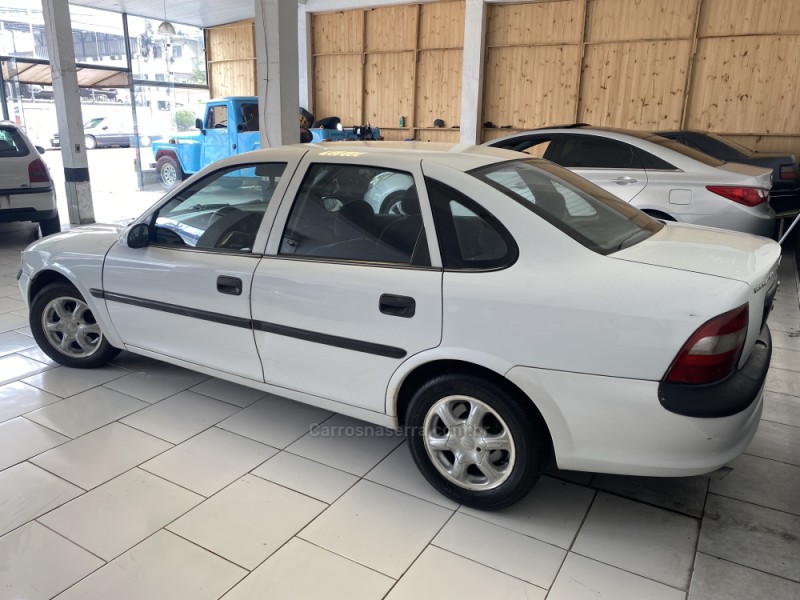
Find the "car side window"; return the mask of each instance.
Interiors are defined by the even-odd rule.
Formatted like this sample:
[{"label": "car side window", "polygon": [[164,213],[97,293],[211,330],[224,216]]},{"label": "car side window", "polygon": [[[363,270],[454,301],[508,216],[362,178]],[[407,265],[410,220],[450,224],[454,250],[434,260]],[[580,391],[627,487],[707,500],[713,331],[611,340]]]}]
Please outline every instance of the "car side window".
[{"label": "car side window", "polygon": [[431,266],[417,191],[413,177],[410,173],[375,167],[321,163],[312,165],[308,170],[292,207],[280,246],[279,254],[316,258],[404,264],[418,266]]},{"label": "car side window", "polygon": [[262,163],[254,165],[231,167],[217,171],[181,191],[154,214],[151,229],[151,244],[165,246],[247,253],[252,251],[256,236],[267,207],[285,169],[287,163]]},{"label": "car side window", "polygon": [[605,138],[587,135],[565,135],[560,137],[558,144],[551,147],[547,158],[552,161],[562,166],[570,168],[642,169],[643,167],[634,147],[628,144]]},{"label": "car side window", "polygon": [[219,105],[217,106],[213,106],[209,111],[206,124],[206,129],[214,129],[227,128],[228,119],[227,112],[227,107],[224,105]]},{"label": "car side window", "polygon": [[426,184],[433,211],[437,234],[444,267],[449,270],[482,270],[504,268],[514,263],[518,254],[517,248],[509,232],[484,208],[453,188],[433,179],[426,179]]},{"label": "car side window", "polygon": [[537,137],[533,138],[526,138],[522,140],[512,140],[498,146],[505,149],[523,152],[531,156],[540,158],[544,157],[552,140],[552,137]]},{"label": "car side window", "polygon": [[644,169],[649,170],[677,170],[675,166],[668,162],[650,153],[640,149],[637,149],[638,154]]}]

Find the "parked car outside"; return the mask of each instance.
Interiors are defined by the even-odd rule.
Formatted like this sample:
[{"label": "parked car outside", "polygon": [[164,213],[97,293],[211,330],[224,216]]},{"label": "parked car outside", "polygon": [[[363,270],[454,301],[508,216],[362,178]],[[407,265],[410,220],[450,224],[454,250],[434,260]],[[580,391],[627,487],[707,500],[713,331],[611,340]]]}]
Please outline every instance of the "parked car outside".
[{"label": "parked car outside", "polygon": [[[130,121],[113,116],[109,117],[102,116],[90,119],[84,123],[84,144],[86,149],[91,149],[116,146],[127,148],[132,146],[135,142],[135,135]],[[153,140],[160,139],[160,135],[145,134],[140,132],[139,139],[141,146],[145,147],[150,146]],[[60,148],[60,135],[56,131],[51,138],[51,145],[56,148]]]},{"label": "parked car outside", "polygon": [[33,145],[21,128],[9,121],[0,121],[0,222],[27,221],[39,223],[42,235],[46,236],[61,231],[60,222],[53,183],[46,165],[39,154],[45,150]]},{"label": "parked car outside", "polygon": [[675,140],[683,144],[726,162],[734,162],[753,165],[772,169],[772,186],[770,192],[770,204],[777,214],[800,210],[800,166],[796,155],[790,153],[762,152],[754,151],[738,143],[710,132],[690,130],[656,132],[660,136]]},{"label": "parked car outside", "polygon": [[527,152],[543,157],[569,169],[656,218],[734,230],[771,237],[775,228],[775,213],[768,203],[772,172],[763,168],[724,162],[671,140],[649,133],[619,129],[591,127],[580,125],[538,129],[514,134],[488,142],[489,146]]},{"label": "parked car outside", "polygon": [[[748,445],[758,426],[772,345],[766,319],[776,288],[780,246],[759,236],[659,221],[555,164],[496,149],[445,144],[339,142],[265,149],[222,160],[193,175],[129,226],[89,225],[26,247],[19,287],[30,308],[30,326],[38,345],[54,360],[69,367],[99,367],[124,349],[388,427],[403,426],[415,462],[432,486],[454,501],[483,509],[498,509],[520,500],[540,477],[552,449],[560,469],[672,477],[709,472],[729,462]],[[364,197],[387,172],[414,180],[402,198],[405,215],[377,212]]]}]

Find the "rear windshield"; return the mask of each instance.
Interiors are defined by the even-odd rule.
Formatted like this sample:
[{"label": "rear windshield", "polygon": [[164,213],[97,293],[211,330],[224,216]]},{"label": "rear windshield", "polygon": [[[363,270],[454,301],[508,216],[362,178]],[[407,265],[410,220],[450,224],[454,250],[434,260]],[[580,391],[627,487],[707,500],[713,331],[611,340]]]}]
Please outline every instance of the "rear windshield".
[{"label": "rear windshield", "polygon": [[633,245],[648,238],[661,229],[663,224],[582,178],[563,168],[545,161],[533,159],[503,162],[474,170],[469,173],[492,186],[537,214],[591,250],[603,254],[609,254]]},{"label": "rear windshield", "polygon": [[9,127],[0,127],[0,158],[5,157],[16,157],[29,155],[30,151],[21,134],[17,129]]},{"label": "rear windshield", "polygon": [[725,162],[674,140],[655,135],[644,135],[638,136],[650,142],[669,149],[707,165],[717,167],[725,164]]}]

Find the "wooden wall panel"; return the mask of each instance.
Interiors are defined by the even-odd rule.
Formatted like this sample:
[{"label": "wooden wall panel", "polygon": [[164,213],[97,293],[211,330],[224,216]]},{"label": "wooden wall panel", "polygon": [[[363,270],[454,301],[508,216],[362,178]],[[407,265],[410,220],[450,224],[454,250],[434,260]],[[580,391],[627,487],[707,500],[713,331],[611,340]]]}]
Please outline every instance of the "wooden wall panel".
[{"label": "wooden wall panel", "polygon": [[382,51],[412,50],[416,48],[417,29],[417,20],[418,8],[412,4],[371,9],[366,11],[366,52]]},{"label": "wooden wall panel", "polygon": [[692,78],[687,124],[691,128],[708,129],[719,132],[749,134],[800,134],[800,35],[751,36],[724,38],[708,38],[699,40]]},{"label": "wooden wall panel", "polygon": [[408,117],[413,114],[415,53],[412,51],[368,54],[365,75],[364,102],[366,120],[372,124],[398,125],[400,116]]},{"label": "wooden wall panel", "polygon": [[581,46],[566,46],[500,47],[489,49],[487,53],[483,122],[489,121],[498,126],[510,125],[514,128],[532,128],[561,123],[571,123],[574,119],[578,94],[577,78],[581,63]]},{"label": "wooden wall panel", "polygon": [[771,34],[800,33],[800,3],[796,0],[704,0],[698,31],[699,37],[720,36],[731,36],[753,34]]},{"label": "wooden wall panel", "polygon": [[448,50],[420,51],[417,69],[415,127],[432,127],[435,119],[443,119],[447,128],[460,123],[462,65],[463,61],[463,50],[459,49]]},{"label": "wooden wall panel", "polygon": [[684,96],[686,76],[692,45],[691,41],[659,41],[655,42],[631,42],[591,45],[587,47],[584,63],[579,103],[578,120],[596,125],[645,129],[674,128],[679,126]]},{"label": "wooden wall panel", "polygon": [[312,46],[314,54],[325,54],[354,53],[363,51],[364,27],[364,13],[360,10],[341,12],[312,14]]},{"label": "wooden wall panel", "polygon": [[339,116],[344,126],[354,125],[363,123],[362,112],[362,71],[363,67],[360,53],[351,55],[342,55],[316,56],[314,62],[314,113],[317,119],[332,116]]},{"label": "wooden wall panel", "polygon": [[381,127],[380,129],[382,138],[387,141],[404,141],[408,139],[413,139],[413,132],[406,128],[397,128]]},{"label": "wooden wall panel", "polygon": [[254,30],[254,20],[244,21],[207,29],[205,33],[210,94],[212,98],[233,95],[256,95],[256,58]]},{"label": "wooden wall panel", "polygon": [[694,31],[696,0],[591,0],[588,4],[586,39],[588,43],[664,39],[691,38]]},{"label": "wooden wall panel", "polygon": [[458,143],[460,134],[459,129],[425,129],[417,131],[416,141],[436,142],[445,143]]},{"label": "wooden wall panel", "polygon": [[220,63],[209,64],[208,71],[210,86],[210,98],[218,98],[227,96],[250,95],[256,95],[255,84],[254,61],[228,61]]},{"label": "wooden wall panel", "polygon": [[776,136],[764,135],[756,136],[734,135],[725,135],[725,137],[756,151],[765,152],[784,152],[793,153],[797,156],[800,156],[800,136]]},{"label": "wooden wall panel", "polygon": [[542,44],[581,43],[582,22],[583,18],[582,3],[575,0],[534,3],[501,5],[489,5],[486,42],[488,46],[531,45]]},{"label": "wooden wall panel", "polygon": [[465,4],[464,0],[452,2],[439,2],[420,5],[419,49],[445,48],[463,48],[464,42],[464,24]]}]

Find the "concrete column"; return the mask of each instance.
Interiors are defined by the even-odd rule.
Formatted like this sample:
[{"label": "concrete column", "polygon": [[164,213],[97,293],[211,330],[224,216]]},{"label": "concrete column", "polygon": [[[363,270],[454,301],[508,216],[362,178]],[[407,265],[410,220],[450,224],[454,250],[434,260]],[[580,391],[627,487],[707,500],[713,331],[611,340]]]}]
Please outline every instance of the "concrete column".
[{"label": "concrete column", "polygon": [[258,91],[260,110],[261,147],[272,147],[299,142],[300,131],[299,122],[298,6],[297,0],[254,0]]},{"label": "concrete column", "polygon": [[482,104],[486,25],[486,4],[484,0],[466,0],[464,40],[469,42],[464,44],[462,79],[461,116],[460,129],[460,143],[465,144],[475,144],[480,143],[482,121]]},{"label": "concrete column", "polygon": [[94,212],[89,177],[88,164],[84,140],[81,109],[69,5],[65,0],[42,0],[46,39],[51,68],[53,87],[65,180],[69,220],[73,224],[95,223]]},{"label": "concrete column", "polygon": [[313,71],[311,36],[311,15],[307,10],[305,4],[298,3],[298,57],[299,79],[299,97],[300,105],[313,113],[313,94],[311,86],[312,82],[310,75]]}]

